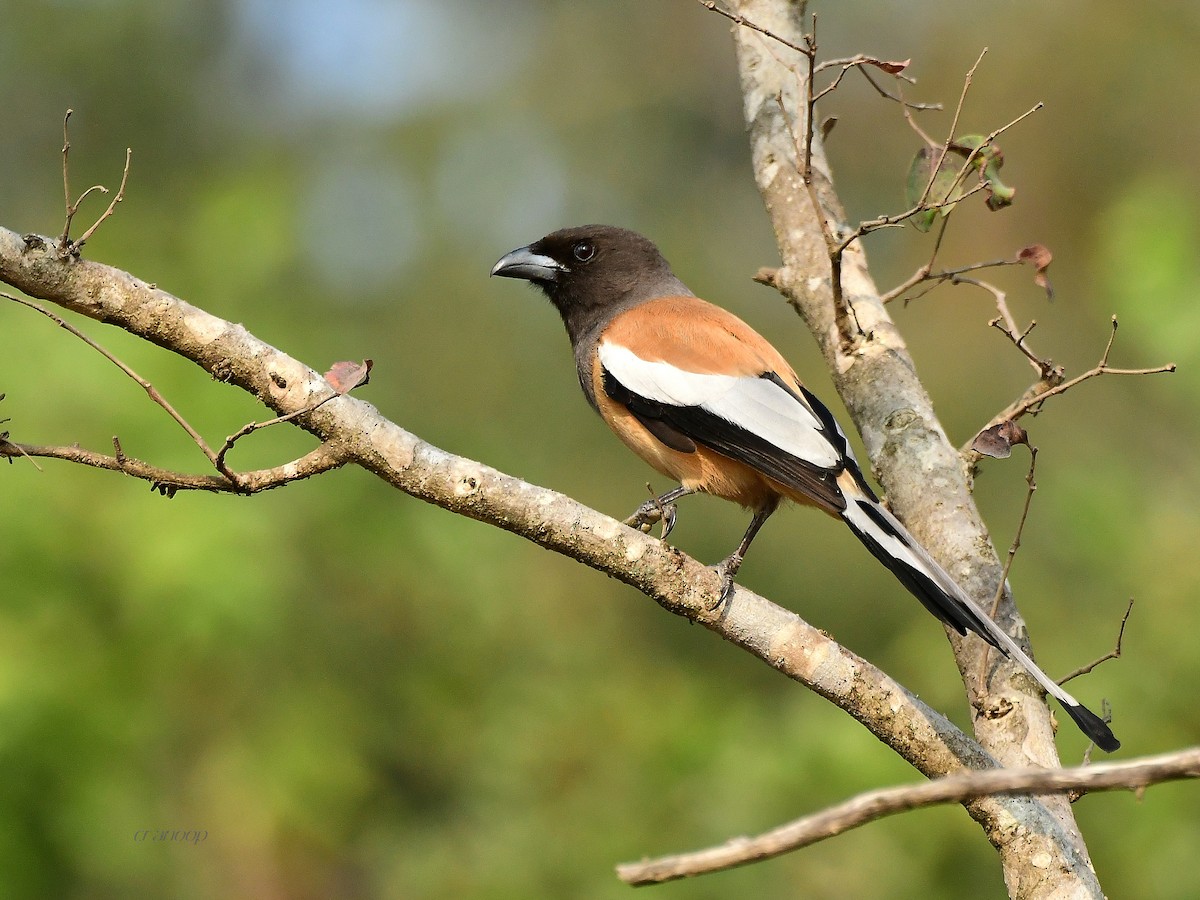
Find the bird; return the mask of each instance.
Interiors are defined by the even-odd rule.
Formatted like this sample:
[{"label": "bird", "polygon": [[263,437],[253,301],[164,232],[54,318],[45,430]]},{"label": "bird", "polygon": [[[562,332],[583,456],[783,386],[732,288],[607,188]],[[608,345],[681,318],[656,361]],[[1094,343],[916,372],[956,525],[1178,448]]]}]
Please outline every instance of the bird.
[{"label": "bird", "polygon": [[588,402],[627,448],[679,486],[642,504],[625,523],[645,529],[660,521],[664,540],[677,519],[675,502],[688,494],[705,493],[735,502],[753,514],[737,549],[716,566],[722,584],[714,608],[731,600],[736,574],[755,536],[784,499],[814,507],[842,520],[859,540],[932,614],[961,635],[973,632],[1005,656],[1018,662],[1063,708],[1086,736],[1108,753],[1121,746],[1108,725],[1044,673],[1015,640],[970,597],[879,500],[865,478],[845,434],[827,407],[803,384],[781,354],[761,335],[735,315],[696,296],[675,274],[655,244],[637,232],[615,226],[588,225],[558,230],[502,256],[490,275],[526,280],[541,290],[561,315],[573,350],[580,384]]}]

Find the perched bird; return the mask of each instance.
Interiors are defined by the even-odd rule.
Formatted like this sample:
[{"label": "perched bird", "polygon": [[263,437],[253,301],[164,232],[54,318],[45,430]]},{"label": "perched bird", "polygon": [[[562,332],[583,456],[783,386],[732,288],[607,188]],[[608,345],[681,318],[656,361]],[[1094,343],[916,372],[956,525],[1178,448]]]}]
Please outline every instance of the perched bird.
[{"label": "perched bird", "polygon": [[641,527],[662,520],[664,539],[675,521],[675,500],[699,491],[736,502],[754,513],[738,549],[717,566],[723,582],[717,604],[728,600],[736,573],[753,538],[783,499],[814,506],[844,521],[856,536],[930,612],[962,635],[969,629],[1006,656],[1016,659],[1063,707],[1083,732],[1106,752],[1120,746],[1108,725],[1049,678],[990,616],[972,600],[879,501],[865,479],[844,434],[828,409],[801,383],[790,366],[769,342],[732,313],[696,297],[674,274],[654,243],[633,231],[609,226],[591,225],[557,231],[501,257],[490,274],[527,280],[543,290],[562,317],[574,351],[580,384],[590,404],[619,438],[649,465],[681,486],[643,505],[628,522]]}]

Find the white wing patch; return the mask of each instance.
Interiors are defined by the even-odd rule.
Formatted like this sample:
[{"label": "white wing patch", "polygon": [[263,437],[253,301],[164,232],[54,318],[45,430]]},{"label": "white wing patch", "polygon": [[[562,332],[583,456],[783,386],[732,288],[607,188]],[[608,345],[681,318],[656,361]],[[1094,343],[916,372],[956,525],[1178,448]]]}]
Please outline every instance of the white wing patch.
[{"label": "white wing patch", "polygon": [[602,366],[627,389],[649,400],[669,405],[699,407],[765,440],[789,454],[823,468],[838,468],[842,462],[837,450],[824,433],[820,421],[802,401],[777,384],[765,378],[687,372],[665,362],[644,360],[624,346],[602,340],[597,351]]}]

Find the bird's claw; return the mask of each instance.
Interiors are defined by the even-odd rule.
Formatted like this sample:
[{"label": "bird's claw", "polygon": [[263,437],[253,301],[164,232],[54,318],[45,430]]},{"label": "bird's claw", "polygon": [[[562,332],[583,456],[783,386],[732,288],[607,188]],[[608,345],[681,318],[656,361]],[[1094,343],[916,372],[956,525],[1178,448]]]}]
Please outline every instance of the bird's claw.
[{"label": "bird's claw", "polygon": [[660,539],[665,541],[675,526],[677,514],[677,508],[675,504],[671,503],[664,505],[660,504],[661,518],[662,525]]},{"label": "bird's claw", "polygon": [[712,568],[720,577],[720,590],[715,599],[706,604],[706,610],[711,612],[721,608],[731,599],[734,590],[737,571],[740,567],[741,559],[735,556],[731,556]]},{"label": "bird's claw", "polygon": [[665,540],[673,529],[676,521],[677,513],[676,505],[672,503],[663,503],[657,497],[643,503],[632,516],[624,520],[624,524],[648,534],[654,524],[661,522],[662,528],[660,539]]}]

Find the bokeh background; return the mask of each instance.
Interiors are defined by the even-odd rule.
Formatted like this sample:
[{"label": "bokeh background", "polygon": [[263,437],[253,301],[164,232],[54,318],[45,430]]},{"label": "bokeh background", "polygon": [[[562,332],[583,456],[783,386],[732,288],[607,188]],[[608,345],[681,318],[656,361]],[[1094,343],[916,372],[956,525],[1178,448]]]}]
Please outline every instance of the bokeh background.
[{"label": "bokeh background", "polygon": [[[0,892],[2,897],[624,897],[613,864],[758,831],[863,790],[916,776],[840,711],[622,585],[502,532],[419,503],[352,469],[250,499],[183,494],[168,502],[134,481],[65,464],[18,462],[0,472]],[[835,402],[811,339],[778,296],[749,278],[778,257],[751,175],[727,23],[690,0],[342,0],[1,0],[0,13],[0,225],[24,232],[61,230],[61,116],[72,106],[72,184],[117,183],[126,146],[135,152],[126,200],[86,251],[235,322],[314,366],[371,356],[377,364],[363,398],[424,439],[623,516],[642,500],[649,473],[605,432],[580,398],[562,325],[534,291],[485,277],[496,257],[557,227],[591,220],[626,224],[654,236],[686,281],[771,335],[817,392]],[[1125,758],[1197,743],[1200,437],[1200,197],[1194,147],[1200,145],[1199,8],[1185,3],[817,4],[824,52],[913,59],[911,98],[954,104],[964,73],[986,45],[961,130],[987,133],[1042,100],[1047,107],[1003,138],[1014,208],[960,210],[941,257],[947,265],[997,258],[1037,240],[1054,249],[1052,305],[1022,270],[997,273],[1019,320],[1038,319],[1032,345],[1077,373],[1095,364],[1118,312],[1114,365],[1180,364],[1177,375],[1090,381],[1027,422],[1039,448],[1038,491],[1012,579],[1043,665],[1062,673],[1109,650],[1128,597],[1137,597],[1122,656],[1073,686],[1083,699],[1112,701]],[[742,573],[745,584],[795,609],[965,725],[965,702],[941,629],[837,526],[795,510],[771,522]],[[995,853],[959,807],[898,816],[766,865],[654,889],[655,897],[1003,897]],[[107,361],[28,309],[0,304],[0,412],[16,440],[107,448],[115,433],[129,455],[196,472],[205,462],[188,438]],[[960,443],[1027,386],[1031,370],[993,328],[988,295],[957,287],[894,310],[951,436]],[[1188,898],[1200,895],[1200,791],[1188,784],[1085,798],[1076,808],[1102,881],[1113,896]],[[821,112],[840,117],[829,147],[843,197],[854,219],[902,209],[904,172],[917,144],[893,105],[851,76]],[[245,397],[168,354],[85,320],[81,326],[153,381],[213,443],[264,412]],[[1025,455],[983,465],[977,493],[999,546],[1010,543],[1024,495]],[[741,533],[741,512],[697,498],[684,508],[674,542],[705,561],[721,558]],[[880,286],[898,283],[926,258],[930,238],[907,228],[872,236],[867,247]],[[279,428],[238,444],[235,467],[269,466],[310,448],[306,434]],[[141,829],[205,829],[201,845],[134,840]],[[1064,761],[1080,760],[1084,742],[1068,723],[1060,735]],[[950,127],[947,111],[921,119],[935,135]],[[85,226],[105,204],[93,198],[78,217]]]}]

